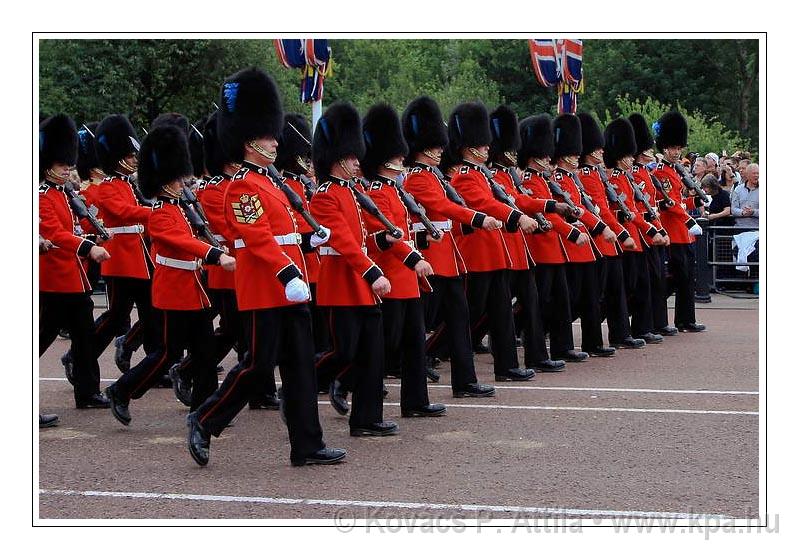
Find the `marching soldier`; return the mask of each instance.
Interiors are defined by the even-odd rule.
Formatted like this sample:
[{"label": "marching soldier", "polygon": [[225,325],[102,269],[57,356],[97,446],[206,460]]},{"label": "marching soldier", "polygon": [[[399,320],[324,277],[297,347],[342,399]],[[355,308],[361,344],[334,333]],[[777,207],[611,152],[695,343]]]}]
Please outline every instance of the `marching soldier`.
[{"label": "marching soldier", "polygon": [[[607,190],[607,177],[603,165],[603,153],[604,139],[603,132],[593,117],[587,113],[577,114],[581,124],[582,142],[581,168],[578,173],[585,190],[599,208],[601,220],[615,233],[616,239],[608,242],[601,236],[595,236],[596,244],[603,257],[598,261],[601,302],[601,309],[607,320],[609,345],[616,348],[643,348],[646,341],[632,337],[628,308],[623,265],[623,250],[631,250],[635,248],[635,242],[622,222],[633,219],[624,213],[619,203],[611,210]],[[634,200],[620,200],[626,209]]]},{"label": "marching soldier", "polygon": [[39,255],[40,285],[39,336],[39,357],[47,350],[63,327],[69,329],[71,342],[71,358],[75,365],[73,381],[76,408],[109,408],[109,402],[99,391],[100,376],[96,350],[93,345],[93,303],[90,296],[91,288],[80,259],[87,257],[98,263],[111,258],[107,250],[75,233],[76,223],[65,187],[71,168],[76,162],[78,150],[78,135],[74,122],[66,115],[58,114],[41,122],[39,132],[40,153],[39,222],[40,247],[46,248]]},{"label": "marching soldier", "polygon": [[[534,270],[534,263],[523,232],[519,230],[513,232],[503,229],[502,234],[511,259],[509,274],[511,295],[517,299],[515,318],[517,330],[522,330],[525,367],[542,372],[556,372],[565,370],[565,362],[561,360],[551,360],[546,346],[545,333],[541,317]],[[517,151],[520,146],[519,126],[516,114],[506,106],[500,106],[490,116],[492,139],[489,151],[489,159],[494,180],[503,187],[507,195],[513,198],[517,207],[529,216],[543,212],[548,208],[568,212],[567,204],[526,196],[516,170],[517,162]],[[538,235],[543,232],[537,230],[529,235]]]},{"label": "marching soldier", "polygon": [[390,293],[392,286],[382,270],[367,255],[368,236],[354,189],[360,188],[351,181],[360,175],[359,159],[363,157],[365,149],[360,117],[353,105],[337,102],[329,107],[318,123],[313,138],[312,153],[314,168],[320,183],[310,205],[312,216],[335,232],[319,250],[321,260],[318,281],[318,304],[328,309],[333,348],[318,359],[316,367],[321,383],[329,383],[331,403],[341,415],[347,413],[345,394],[351,390],[353,394],[349,424],[351,437],[396,435],[400,429],[395,422],[383,420],[383,387],[384,353],[383,330],[379,306],[380,298]]},{"label": "marching soldier", "polygon": [[[536,374],[533,370],[519,367],[517,356],[508,270],[512,263],[501,231],[479,231],[458,237],[458,245],[467,269],[467,294],[472,334],[477,331],[480,324],[488,318],[494,362],[495,380],[500,381],[522,381],[530,379]],[[453,178],[452,185],[468,205],[504,223],[506,231],[532,233],[537,227],[534,219],[494,198],[488,179],[480,169],[488,159],[491,136],[487,109],[482,103],[465,103],[456,107],[451,114],[448,127],[449,143],[447,148],[453,156],[460,157],[463,163]]]},{"label": "marching soldier", "polygon": [[649,245],[660,245],[664,243],[658,227],[651,222],[657,216],[651,216],[644,202],[635,195],[630,173],[636,148],[636,144],[632,126],[626,119],[618,118],[613,121],[605,128],[605,140],[604,161],[610,172],[609,180],[616,190],[618,196],[622,193],[631,204],[628,208],[632,215],[632,219],[625,222],[626,229],[634,241],[633,248],[626,248],[623,261],[627,295],[630,303],[631,329],[633,336],[643,339],[648,345],[662,342],[663,338],[653,332],[652,304],[651,300],[649,276],[644,249]]},{"label": "marching soldier", "polygon": [[653,175],[664,185],[673,203],[664,200],[659,203],[661,210],[661,221],[670,238],[669,253],[669,270],[672,287],[675,293],[675,327],[682,332],[700,332],[705,330],[705,325],[696,322],[694,298],[696,278],[695,257],[693,247],[695,236],[701,234],[702,230],[693,219],[688,216],[685,209],[695,209],[703,204],[699,196],[684,198],[682,194],[681,176],[676,169],[676,165],[680,165],[680,156],[687,143],[688,135],[688,125],[683,115],[676,111],[671,111],[664,114],[654,125],[656,147],[664,153],[664,160],[657,165]]},{"label": "marching soldier", "polygon": [[243,316],[248,344],[245,359],[229,372],[222,384],[198,409],[186,418],[189,426],[188,447],[193,458],[200,466],[208,463],[211,434],[218,437],[247,403],[254,387],[259,387],[262,376],[272,376],[275,365],[279,366],[282,381],[283,405],[291,448],[290,458],[292,465],[329,464],[344,460],[345,450],[325,448],[319,423],[310,316],[306,303],[311,295],[304,280],[305,266],[300,246],[298,226],[286,196],[268,175],[268,168],[275,161],[277,144],[284,122],[279,93],[272,79],[258,68],[248,68],[226,79],[221,89],[217,122],[217,129],[222,151],[243,164],[226,189],[224,200],[227,234],[237,248],[236,299]]},{"label": "marching soldier", "polygon": [[387,219],[403,232],[405,242],[393,243],[387,240],[386,229],[378,220],[371,216],[366,219],[368,232],[374,236],[376,249],[372,253],[375,262],[384,272],[392,286],[391,292],[384,297],[381,306],[383,318],[385,357],[390,356],[401,364],[401,413],[403,417],[420,416],[442,416],[446,410],[444,404],[430,403],[428,398],[425,353],[425,323],[423,306],[420,294],[419,281],[427,287],[427,277],[433,274],[433,269],[416,248],[415,240],[418,236],[429,242],[435,241],[425,230],[413,235],[409,212],[401,196],[408,196],[398,182],[398,177],[404,170],[403,159],[408,153],[408,146],[403,137],[399,118],[394,109],[385,104],[377,104],[370,108],[362,122],[366,149],[360,164],[363,174],[370,182],[369,195]]},{"label": "marching soldier", "polygon": [[[659,218],[656,218],[653,223],[657,228],[664,239],[664,245],[651,244],[645,251],[650,281],[653,320],[654,332],[663,336],[675,336],[678,332],[677,328],[669,326],[666,297],[666,271],[665,266],[667,251],[666,247],[670,245],[670,239]],[[634,130],[637,147],[637,151],[631,172],[635,180],[643,185],[643,190],[654,204],[660,197],[660,193],[656,189],[651,172],[647,166],[655,162],[653,151],[654,142],[650,129],[642,115],[638,113],[633,113],[628,118]],[[659,214],[663,213],[662,209]]]},{"label": "marching soldier", "polygon": [[588,243],[582,246],[574,244],[566,244],[569,260],[566,268],[569,287],[573,319],[580,317],[582,338],[581,342],[582,350],[591,356],[600,357],[611,357],[615,352],[614,348],[604,347],[601,327],[600,296],[598,281],[598,259],[602,257],[592,237],[600,236],[607,242],[616,241],[616,235],[599,217],[591,211],[591,202],[581,193],[582,185],[576,174],[580,156],[583,152],[580,120],[575,115],[563,114],[554,119],[553,130],[555,141],[555,149],[553,161],[556,166],[554,178],[564,192],[568,194],[575,205],[583,211],[574,224],[579,230],[591,236]]},{"label": "marching soldier", "polygon": [[217,388],[216,363],[212,361],[213,351],[213,327],[209,300],[200,280],[200,261],[209,264],[217,264],[233,271],[236,260],[195,237],[190,223],[180,205],[181,189],[192,174],[187,138],[183,130],[173,125],[162,125],[151,129],[142,146],[138,171],[139,186],[145,197],[157,199],[149,220],[149,228],[155,264],[153,283],[153,306],[161,311],[163,318],[163,342],[157,351],[149,353],[141,362],[132,368],[105,390],[112,403],[111,410],[115,418],[125,425],[130,423],[129,401],[142,397],[159,379],[166,366],[179,360],[187,348],[193,357],[191,371],[185,374],[192,380],[191,407],[194,411]]},{"label": "marching soldier", "polygon": [[[451,385],[454,397],[489,397],[495,395],[495,387],[477,382],[471,343],[469,314],[464,285],[465,265],[452,232],[458,229],[467,236],[480,229],[495,230],[503,226],[500,221],[467,207],[465,203],[441,174],[437,166],[443,162],[447,133],[439,107],[433,99],[423,96],[412,101],[406,108],[402,117],[403,135],[409,147],[409,154],[405,162],[410,171],[405,178],[404,187],[426,210],[428,219],[444,234],[439,243],[428,243],[425,236],[418,237],[417,241],[425,260],[431,264],[434,273],[428,279],[432,288],[425,303],[426,324],[429,329],[438,326],[426,343],[426,352],[429,358],[437,357],[443,346],[448,346],[451,369]],[[418,218],[413,218],[412,230],[416,233],[425,230]]]}]

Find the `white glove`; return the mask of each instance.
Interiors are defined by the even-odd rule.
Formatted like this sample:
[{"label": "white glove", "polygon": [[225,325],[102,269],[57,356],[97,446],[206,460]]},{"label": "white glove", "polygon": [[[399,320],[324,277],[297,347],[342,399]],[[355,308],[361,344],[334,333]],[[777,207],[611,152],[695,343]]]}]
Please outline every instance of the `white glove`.
[{"label": "white glove", "polygon": [[315,248],[329,241],[330,237],[331,231],[330,229],[324,226],[320,226],[324,233],[324,237],[320,237],[316,232],[311,236],[310,241],[311,246]]},{"label": "white glove", "polygon": [[291,302],[298,303],[308,301],[310,298],[310,291],[308,286],[304,281],[299,278],[294,278],[289,281],[285,287],[285,294],[287,299]]},{"label": "white glove", "polygon": [[691,234],[695,236],[699,236],[702,235],[703,231],[701,227],[697,224],[695,224],[688,230]]}]

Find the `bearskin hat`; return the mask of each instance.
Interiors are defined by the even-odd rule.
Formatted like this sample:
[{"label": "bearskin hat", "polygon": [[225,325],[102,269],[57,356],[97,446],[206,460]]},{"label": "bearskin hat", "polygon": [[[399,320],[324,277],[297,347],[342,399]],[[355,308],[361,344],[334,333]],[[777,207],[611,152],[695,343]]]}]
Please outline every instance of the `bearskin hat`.
[{"label": "bearskin hat", "polygon": [[223,174],[223,165],[234,162],[224,151],[219,140],[218,131],[218,114],[215,110],[206,120],[205,124],[202,130],[203,134],[203,157],[205,169],[212,176],[217,176]]},{"label": "bearskin hat", "polygon": [[555,150],[552,160],[557,160],[565,156],[580,156],[583,152],[581,123],[577,116],[570,114],[561,114],[554,119],[553,124],[553,131]]},{"label": "bearskin hat", "polygon": [[279,142],[275,164],[276,168],[280,170],[291,168],[295,162],[297,157],[309,157],[311,153],[311,146],[310,142],[312,136],[309,124],[304,116],[298,113],[290,113],[285,115],[285,120],[284,127]]},{"label": "bearskin hat", "polygon": [[377,175],[383,163],[397,156],[405,157],[408,153],[408,146],[403,136],[400,120],[396,111],[389,104],[382,103],[371,106],[363,120],[363,133],[366,149],[364,156],[361,160],[361,168],[365,176],[371,178]]},{"label": "bearskin hat", "polygon": [[175,126],[184,131],[188,138],[190,131],[190,125],[188,120],[183,114],[172,112],[162,113],[153,120],[150,128],[152,129],[160,126],[171,125]]},{"label": "bearskin hat", "polygon": [[445,149],[442,154],[440,162],[437,166],[442,173],[446,176],[450,176],[450,169],[453,167],[462,165],[462,159],[451,154],[449,150]]},{"label": "bearskin hat", "polygon": [[490,145],[489,160],[494,161],[505,152],[517,152],[520,145],[520,139],[518,119],[514,111],[505,105],[501,105],[491,113],[489,118],[490,122],[490,129],[492,140]]},{"label": "bearskin hat", "polygon": [[604,147],[604,135],[599,125],[592,115],[584,112],[576,114],[581,124],[582,142],[582,149],[581,157],[585,157],[596,150]]},{"label": "bearskin hat", "polygon": [[96,152],[102,168],[108,174],[114,173],[119,161],[128,155],[138,153],[140,146],[136,133],[131,123],[125,115],[115,114],[102,119],[95,132],[95,144]]},{"label": "bearskin hat", "polygon": [[454,156],[459,156],[462,149],[470,147],[487,146],[491,143],[492,137],[490,132],[488,111],[482,102],[467,102],[459,105],[453,110],[449,118],[448,131],[449,142],[448,147]]},{"label": "bearskin hat", "polygon": [[70,166],[75,165],[78,155],[78,135],[75,123],[70,117],[64,114],[57,114],[41,122],[39,128],[39,169],[40,181],[44,178],[46,172],[55,163],[62,163]]},{"label": "bearskin hat", "polygon": [[663,115],[653,126],[656,146],[660,150],[674,146],[686,147],[688,140],[688,123],[681,113],[677,111],[669,111]]},{"label": "bearskin hat", "polygon": [[420,153],[430,148],[443,147],[447,145],[448,141],[447,129],[442,115],[438,105],[431,97],[422,96],[415,99],[409,103],[402,115],[402,127],[403,135],[408,145],[410,154]]},{"label": "bearskin hat", "polygon": [[606,127],[604,135],[605,140],[604,161],[606,167],[610,168],[617,167],[618,161],[627,156],[632,156],[636,154],[637,147],[633,128],[631,124],[627,119],[621,118],[616,118]]},{"label": "bearskin hat", "polygon": [[319,120],[313,136],[312,157],[315,172],[319,178],[328,176],[332,165],[342,158],[353,155],[360,160],[364,157],[365,148],[360,117],[354,106],[346,102],[336,102],[330,106]]},{"label": "bearskin hat", "polygon": [[644,116],[638,113],[634,113],[627,117],[634,130],[635,138],[637,146],[636,155],[640,154],[652,148],[654,144],[654,140],[649,127],[646,122]]},{"label": "bearskin hat", "polygon": [[554,142],[551,117],[546,114],[541,114],[535,116],[527,117],[520,122],[520,132],[521,144],[518,153],[518,164],[524,168],[528,165],[528,161],[532,158],[540,159],[542,158],[551,159],[554,153]]},{"label": "bearskin hat", "polygon": [[155,198],[163,186],[178,179],[192,175],[192,167],[187,138],[182,129],[173,125],[164,125],[152,129],[145,138],[139,154],[138,183],[144,196],[148,198]]},{"label": "bearskin hat", "polygon": [[244,144],[252,139],[269,136],[278,139],[283,129],[284,119],[280,95],[274,80],[263,71],[254,66],[240,71],[225,79],[220,91],[219,108],[217,120],[218,137],[224,151],[237,161],[241,161],[244,156]]},{"label": "bearskin hat", "polygon": [[82,126],[78,131],[78,138],[79,140],[77,162],[77,172],[82,180],[89,180],[91,175],[90,170],[101,167],[96,152],[95,140],[96,130],[98,126],[99,122],[92,122]]},{"label": "bearskin hat", "polygon": [[194,177],[201,177],[205,174],[204,155],[204,133],[202,132],[205,126],[205,119],[201,119],[190,127],[188,138],[189,147]]}]

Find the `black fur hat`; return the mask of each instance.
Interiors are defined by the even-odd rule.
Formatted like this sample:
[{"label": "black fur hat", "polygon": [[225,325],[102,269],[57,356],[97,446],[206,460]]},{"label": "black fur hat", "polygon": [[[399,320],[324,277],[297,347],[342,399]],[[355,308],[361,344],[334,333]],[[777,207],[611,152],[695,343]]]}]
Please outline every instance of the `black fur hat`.
[{"label": "black fur hat", "polygon": [[528,165],[528,161],[532,158],[540,159],[544,158],[549,160],[554,155],[554,143],[551,116],[546,114],[542,114],[534,116],[527,117],[520,122],[520,132],[521,144],[518,153],[518,165],[524,168]]},{"label": "black fur hat", "polygon": [[570,114],[561,114],[554,119],[553,124],[553,131],[555,150],[553,157],[554,161],[565,156],[580,156],[583,152],[581,123],[577,116]]},{"label": "black fur hat", "polygon": [[361,168],[365,176],[371,178],[377,175],[383,163],[397,156],[405,157],[408,153],[408,146],[403,136],[400,120],[396,111],[386,103],[378,103],[369,109],[363,120],[363,133],[366,149],[364,156],[361,160]]},{"label": "black fur hat", "polygon": [[604,147],[604,139],[603,132],[593,116],[584,112],[576,114],[581,124],[582,142],[582,149],[581,157],[588,155],[596,150]]},{"label": "black fur hat", "polygon": [[173,125],[163,125],[150,130],[143,143],[139,155],[138,182],[144,196],[150,198],[157,196],[163,186],[177,179],[193,175],[187,137],[181,129]]},{"label": "black fur hat", "polygon": [[285,122],[284,126],[277,150],[277,157],[275,163],[276,168],[283,170],[292,168],[295,163],[298,156],[303,157],[309,157],[311,153],[311,143],[312,136],[309,124],[305,117],[298,113],[289,113],[285,115]]},{"label": "black fur hat", "polygon": [[69,165],[75,165],[78,154],[78,135],[75,123],[70,117],[64,114],[57,114],[41,122],[39,128],[39,171],[40,181],[44,178],[45,173],[55,162]]},{"label": "black fur hat", "polygon": [[447,129],[442,115],[438,105],[431,97],[422,96],[415,99],[409,103],[402,115],[402,125],[403,135],[409,147],[410,154],[415,154],[431,148],[443,147],[447,145],[448,141]]},{"label": "black fur hat", "polygon": [[223,150],[218,136],[217,125],[218,114],[215,110],[207,119],[203,128],[203,155],[205,168],[211,176],[217,176],[223,174],[223,166],[227,163],[235,162]]},{"label": "black fur hat", "polygon": [[217,130],[220,141],[225,152],[237,161],[241,161],[244,156],[244,144],[253,139],[267,136],[279,139],[283,129],[284,121],[281,99],[278,89],[272,78],[263,71],[254,66],[240,71],[225,79],[220,92]]},{"label": "black fur hat", "polygon": [[654,140],[644,116],[639,113],[632,113],[628,118],[634,130],[635,138],[637,146],[636,155],[640,154],[652,148],[654,144]]},{"label": "black fur hat", "polygon": [[152,129],[160,126],[171,125],[175,126],[184,131],[188,138],[190,131],[190,127],[188,119],[183,114],[172,112],[162,113],[153,120],[150,128]]},{"label": "black fur hat", "polygon": [[205,119],[201,119],[191,126],[189,131],[188,138],[189,147],[194,177],[202,177],[205,171],[204,158],[204,134],[202,131],[205,126]]},{"label": "black fur hat", "polygon": [[624,118],[616,118],[606,127],[604,135],[605,140],[604,161],[606,167],[610,168],[617,167],[619,160],[626,156],[632,156],[636,154],[637,147],[633,128],[630,122]]},{"label": "black fur hat", "polygon": [[99,168],[100,164],[97,156],[95,144],[95,135],[99,122],[92,122],[81,126],[77,133],[79,140],[77,162],[76,166],[78,174],[82,180],[89,180],[91,175],[90,171],[95,168]]},{"label": "black fur hat", "polygon": [[521,143],[520,139],[518,119],[514,111],[505,105],[501,105],[491,113],[489,118],[492,140],[490,146],[489,161],[494,161],[505,152],[517,152]]},{"label": "black fur hat", "polygon": [[483,146],[488,146],[492,139],[489,124],[489,118],[488,111],[482,102],[467,102],[457,106],[450,115],[448,127],[448,135],[449,139],[448,148],[454,156],[458,156],[463,148]]},{"label": "black fur hat", "polygon": [[329,175],[332,165],[342,158],[352,155],[361,160],[364,156],[365,148],[360,117],[354,106],[346,102],[336,102],[330,106],[319,120],[313,136],[312,157],[316,175],[321,178]]},{"label": "black fur hat", "polygon": [[677,111],[669,111],[663,115],[653,126],[655,137],[655,143],[660,151],[668,147],[677,146],[685,147],[688,142],[688,123],[681,113]]},{"label": "black fur hat", "polygon": [[119,161],[128,155],[138,153],[140,146],[136,133],[132,125],[126,116],[119,114],[106,116],[100,123],[95,133],[95,142],[96,152],[102,168],[108,174],[113,173]]},{"label": "black fur hat", "polygon": [[450,176],[450,168],[462,165],[462,160],[460,157],[456,157],[451,154],[449,150],[445,149],[442,154],[440,162],[437,166],[442,173],[447,176]]}]

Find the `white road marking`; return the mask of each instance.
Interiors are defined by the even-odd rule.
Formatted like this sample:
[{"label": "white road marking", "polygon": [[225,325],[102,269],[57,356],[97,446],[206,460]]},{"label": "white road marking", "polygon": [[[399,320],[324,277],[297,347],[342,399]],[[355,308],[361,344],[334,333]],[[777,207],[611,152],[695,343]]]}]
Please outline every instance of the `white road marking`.
[{"label": "white road marking", "polygon": [[[480,404],[464,404],[448,402],[446,406],[454,408],[494,409],[513,410],[545,410],[558,411],[619,412],[652,413],[695,414],[724,415],[746,415],[759,416],[759,411],[703,410],[679,409],[620,408],[616,407],[589,407],[567,406],[555,406]],[[384,406],[400,406],[400,403],[394,403],[384,402]],[[326,404],[331,404],[327,401],[319,401],[319,405]]]},{"label": "white road marking", "polygon": [[272,505],[326,506],[343,507],[388,508],[420,510],[445,510],[471,512],[487,511],[501,513],[519,513],[545,515],[588,517],[634,517],[684,519],[727,519],[731,517],[718,514],[702,514],[683,512],[668,512],[562,508],[472,504],[447,504],[416,502],[403,502],[364,500],[349,500],[239,496],[140,492],[88,491],[39,489],[39,495],[139,499],[239,503],[252,503]]}]

